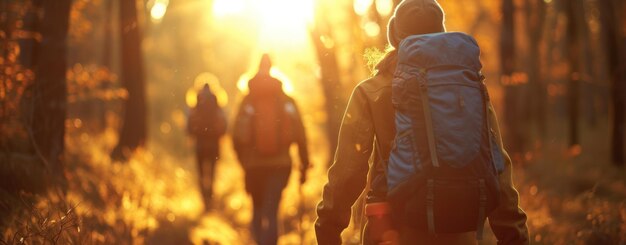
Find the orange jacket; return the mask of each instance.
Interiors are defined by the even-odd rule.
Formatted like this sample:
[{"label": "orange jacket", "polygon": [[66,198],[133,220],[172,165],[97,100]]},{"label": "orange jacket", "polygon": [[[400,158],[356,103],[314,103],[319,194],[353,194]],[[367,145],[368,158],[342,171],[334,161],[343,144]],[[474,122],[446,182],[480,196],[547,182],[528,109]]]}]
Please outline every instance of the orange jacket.
[{"label": "orange jacket", "polygon": [[[344,116],[339,135],[338,145],[333,163],[328,172],[328,183],[324,186],[322,199],[317,208],[318,218],[315,224],[316,234],[318,243],[326,245],[335,244],[341,244],[340,234],[349,224],[351,213],[351,207],[365,188],[369,170],[372,180],[378,175],[384,174],[382,165],[380,161],[379,152],[385,157],[389,155],[391,144],[395,136],[394,111],[391,101],[391,84],[392,76],[388,73],[381,73],[361,83],[354,89]],[[526,216],[519,206],[519,196],[512,183],[512,170],[510,157],[503,148],[498,123],[492,105],[489,105],[490,118],[493,129],[496,133],[505,159],[505,171],[500,175],[501,195],[500,206],[488,216],[489,223],[498,240],[498,244],[528,244],[528,231],[526,225]],[[476,244],[476,236],[472,233],[436,237],[429,234],[415,231],[405,231],[401,229],[402,244]],[[371,169],[368,163],[370,157],[374,162]]]}]

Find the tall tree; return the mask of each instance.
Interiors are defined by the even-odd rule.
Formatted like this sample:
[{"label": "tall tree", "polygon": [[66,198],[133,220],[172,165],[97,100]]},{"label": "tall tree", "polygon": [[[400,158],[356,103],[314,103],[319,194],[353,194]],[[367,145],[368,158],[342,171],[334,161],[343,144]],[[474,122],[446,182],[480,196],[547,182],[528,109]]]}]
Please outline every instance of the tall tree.
[{"label": "tall tree", "polygon": [[342,113],[345,106],[345,101],[342,93],[338,62],[334,45],[325,44],[323,40],[326,38],[331,38],[328,34],[324,35],[318,26],[311,28],[310,33],[316,52],[320,67],[321,78],[320,79],[325,100],[325,108],[327,116],[327,136],[330,142],[329,151],[331,156],[334,155],[337,145],[337,139],[342,117]]},{"label": "tall tree", "polygon": [[[376,3],[378,0],[375,1],[373,1],[368,12],[370,18],[379,26],[380,30],[379,34],[377,37],[377,48],[383,49],[383,51],[387,44],[387,35],[386,37],[387,30],[387,26],[388,18],[387,18],[380,13],[377,8],[377,4]],[[395,10],[395,5],[393,5]]]},{"label": "tall tree", "polygon": [[501,82],[504,87],[504,120],[507,127],[507,134],[511,151],[514,153],[519,153],[523,151],[523,139],[522,124],[519,122],[520,118],[519,98],[521,94],[521,90],[519,85],[513,83],[513,76],[515,69],[516,57],[515,50],[516,45],[515,40],[515,15],[515,8],[513,0],[503,0],[501,5],[502,21],[500,45]]},{"label": "tall tree", "polygon": [[611,156],[612,162],[616,165],[624,165],[624,142],[625,130],[624,113],[625,107],[624,103],[625,81],[624,71],[626,63],[624,47],[625,39],[621,33],[620,26],[620,20],[616,12],[622,8],[614,1],[608,0],[598,1],[599,6],[601,26],[601,31],[608,61],[608,69],[612,96],[611,101],[613,112],[611,127]]},{"label": "tall tree", "polygon": [[123,123],[119,137],[119,141],[111,156],[117,159],[125,159],[137,148],[145,145],[147,131],[146,112],[145,85],[144,72],[141,44],[142,37],[140,31],[135,0],[122,0],[120,3],[120,21],[122,60],[121,63],[121,75],[122,83],[128,93],[124,108],[125,108]]},{"label": "tall tree", "polygon": [[529,38],[529,44],[528,77],[530,89],[530,96],[535,99],[531,100],[532,112],[531,116],[535,126],[540,136],[544,137],[546,133],[546,113],[547,95],[546,86],[541,73],[541,57],[540,47],[544,31],[544,27],[546,12],[546,4],[544,0],[526,0],[526,20],[527,18],[526,32]]},{"label": "tall tree", "polygon": [[346,103],[342,88],[340,77],[340,73],[335,43],[333,38],[331,25],[319,10],[323,8],[323,1],[320,1],[316,7],[315,20],[314,24],[309,31],[316,53],[320,67],[321,76],[320,81],[325,100],[325,109],[327,116],[327,126],[326,131],[329,142],[329,154],[333,156],[337,146],[337,139],[344,109]]},{"label": "tall tree", "polygon": [[580,13],[582,21],[578,27],[581,50],[581,57],[580,61],[581,69],[581,87],[581,96],[583,101],[580,106],[584,106],[584,113],[588,125],[595,128],[597,125],[597,117],[596,106],[593,99],[597,96],[597,92],[595,88],[599,79],[597,74],[595,74],[594,64],[595,62],[592,44],[591,30],[589,27],[588,13],[584,13],[588,6],[587,3],[582,3],[577,5],[578,9],[576,11]]},{"label": "tall tree", "polygon": [[[104,7],[103,39],[103,50],[102,65],[106,67],[109,71],[113,72],[114,69],[113,64],[113,59],[114,45],[113,43],[115,39],[114,34],[115,28],[113,28],[115,12],[115,1],[110,0],[103,3]],[[100,97],[94,103],[93,107],[96,121],[96,130],[100,132],[104,131],[107,126],[106,119],[107,108],[106,107],[106,101]],[[112,90],[114,81],[108,79],[100,84],[99,88],[103,90]]]},{"label": "tall tree", "polygon": [[38,30],[41,35],[41,40],[35,52],[35,72],[36,76],[33,88],[33,114],[31,126],[36,150],[44,159],[55,180],[63,179],[63,159],[65,126],[67,98],[66,71],[66,53],[67,47],[66,43],[69,23],[69,14],[72,0],[59,0],[53,1],[39,0],[34,2],[35,6],[42,11]]},{"label": "tall tree", "polygon": [[579,127],[579,119],[580,82],[581,78],[580,67],[580,48],[579,25],[585,24],[583,19],[584,15],[580,13],[583,11],[581,0],[563,0],[566,14],[568,19],[567,30],[567,37],[568,47],[567,51],[569,66],[569,78],[570,80],[568,84],[568,105],[569,147],[574,146],[580,143],[578,127]]}]

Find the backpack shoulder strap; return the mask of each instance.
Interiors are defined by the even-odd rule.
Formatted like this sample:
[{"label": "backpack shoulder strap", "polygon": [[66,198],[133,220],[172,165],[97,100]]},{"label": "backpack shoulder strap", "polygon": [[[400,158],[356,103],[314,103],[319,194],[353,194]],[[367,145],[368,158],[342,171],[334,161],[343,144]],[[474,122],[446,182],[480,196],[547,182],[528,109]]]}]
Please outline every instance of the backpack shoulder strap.
[{"label": "backpack shoulder strap", "polygon": [[432,116],[430,111],[430,107],[428,95],[428,90],[426,72],[428,72],[424,69],[421,69],[417,76],[420,94],[421,99],[423,108],[425,122],[427,137],[431,158],[431,162],[434,167],[439,167],[435,139]]}]

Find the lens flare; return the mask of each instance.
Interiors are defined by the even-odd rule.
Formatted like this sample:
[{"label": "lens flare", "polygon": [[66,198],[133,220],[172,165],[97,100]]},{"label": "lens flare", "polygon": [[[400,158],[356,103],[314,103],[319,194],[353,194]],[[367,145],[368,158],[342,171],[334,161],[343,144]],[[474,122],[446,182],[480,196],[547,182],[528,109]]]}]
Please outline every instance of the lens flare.
[{"label": "lens flare", "polygon": [[368,22],[364,24],[363,28],[367,36],[372,37],[377,37],[380,33],[380,29],[379,25],[375,22],[371,21],[368,21]]},{"label": "lens flare", "polygon": [[393,4],[392,0],[377,0],[375,4],[376,4],[376,8],[377,12],[384,16],[389,16],[393,10]]},{"label": "lens flare", "polygon": [[355,0],[353,3],[353,7],[356,14],[361,15],[361,16],[366,14],[373,3],[375,1],[371,0]]},{"label": "lens flare", "polygon": [[153,22],[160,22],[166,13],[168,5],[169,5],[169,0],[155,0],[151,8],[150,13],[151,18]]}]

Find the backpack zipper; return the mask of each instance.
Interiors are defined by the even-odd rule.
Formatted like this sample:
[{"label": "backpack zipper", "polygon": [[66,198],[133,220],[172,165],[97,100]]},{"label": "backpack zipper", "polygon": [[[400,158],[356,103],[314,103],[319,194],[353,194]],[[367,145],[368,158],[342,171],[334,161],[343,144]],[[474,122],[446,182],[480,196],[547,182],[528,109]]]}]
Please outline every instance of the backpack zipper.
[{"label": "backpack zipper", "polygon": [[421,94],[420,95],[422,102],[423,109],[424,113],[426,128],[429,147],[431,158],[431,162],[434,167],[439,167],[438,158],[436,148],[434,131],[432,121],[432,116],[430,110],[430,105],[428,99],[428,86],[426,85],[426,81],[425,76],[427,75],[423,72],[420,74],[422,79],[418,79]]}]

